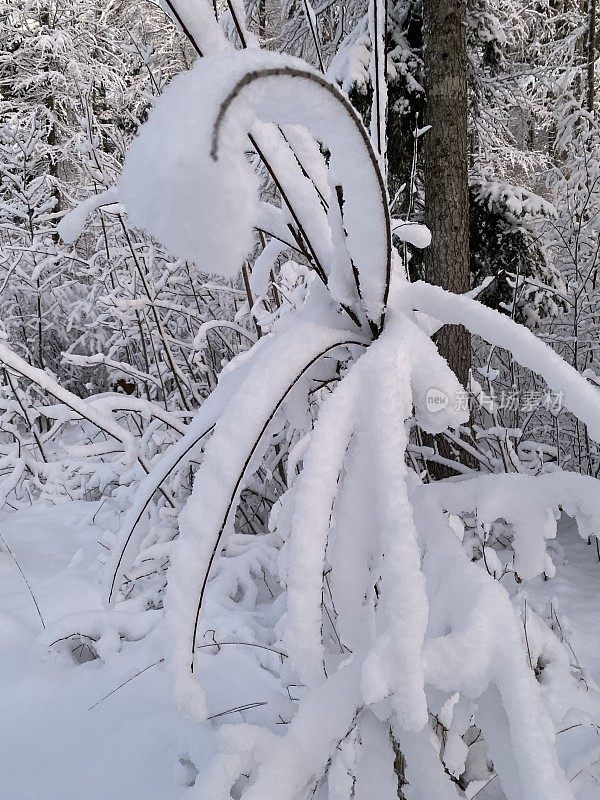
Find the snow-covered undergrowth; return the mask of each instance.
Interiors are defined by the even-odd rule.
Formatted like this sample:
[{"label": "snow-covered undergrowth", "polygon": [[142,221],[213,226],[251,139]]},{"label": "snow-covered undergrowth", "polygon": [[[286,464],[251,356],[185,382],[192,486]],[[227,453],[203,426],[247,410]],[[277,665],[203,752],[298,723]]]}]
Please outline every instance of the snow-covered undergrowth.
[{"label": "snow-covered undergrowth", "polygon": [[[208,768],[214,756],[219,729],[233,721],[272,726],[279,733],[285,728],[274,723],[296,709],[278,679],[240,646],[213,647],[200,651],[198,665],[206,691],[209,716],[241,708],[204,724],[194,723],[178,710],[173,699],[159,626],[141,641],[128,643],[99,660],[90,659],[86,650],[46,651],[47,638],[75,609],[91,618],[102,609],[102,570],[93,565],[103,548],[97,544],[105,528],[116,524],[97,504],[66,502],[53,509],[46,507],[2,515],[2,535],[27,576],[48,629],[45,634],[30,595],[14,563],[5,550],[0,557],[2,637],[0,655],[2,730],[3,797],[13,800],[32,797],[47,800],[75,800],[83,792],[93,800],[125,796],[138,800],[178,800],[194,790],[186,787]],[[553,648],[555,679],[541,683],[542,698],[551,711],[557,732],[556,745],[577,797],[594,800],[598,797],[598,697],[593,688],[600,682],[600,664],[596,645],[600,632],[600,615],[597,602],[600,564],[593,547],[580,537],[575,526],[566,519],[559,527],[560,556],[555,577],[548,581],[537,579],[513,587],[513,605],[524,614],[531,655]],[[481,736],[470,748],[471,796],[492,779],[477,798],[502,798],[498,778],[488,773]],[[361,745],[357,731],[347,752],[353,753]],[[476,740],[479,734],[472,728],[464,740]],[[543,630],[555,631],[551,640]]]},{"label": "snow-covered undergrowth", "polygon": [[[427,484],[406,457],[414,426],[431,435],[460,427],[468,417],[453,404],[431,408],[430,392],[453,399],[463,390],[430,337],[439,324],[460,324],[538,374],[600,441],[600,406],[597,390],[525,328],[472,299],[408,280],[392,237],[380,133],[374,123],[369,135],[344,93],[302,61],[254,49],[231,53],[207,14],[196,46],[205,56],[170,84],[132,147],[116,194],[132,221],[166,243],[176,255],[206,264],[226,278],[255,260],[249,281],[259,341],[223,368],[217,385],[192,420],[162,415],[173,439],[153,448],[151,464],[106,403],[79,401],[0,345],[3,363],[53,395],[62,407],[106,435],[99,456],[116,447],[121,464],[147,473],[126,503],[122,492],[86,524],[76,518],[54,573],[34,543],[11,532],[1,567],[23,585],[8,596],[6,660],[27,659],[28,671],[6,697],[9,714],[38,700],[51,724],[44,741],[82,714],[72,729],[118,771],[111,754],[133,754],[111,795],[209,800],[352,800],[423,800],[503,796],[508,800],[595,800],[600,698],[593,678],[598,664],[580,662],[572,628],[548,587],[569,566],[557,531],[560,514],[574,518],[580,541],[567,529],[575,563],[600,526],[596,479],[568,473],[480,475],[465,469],[459,480]],[[274,270],[285,301],[273,312],[262,306]],[[181,474],[195,465],[192,493],[176,519]],[[98,532],[94,525],[108,529],[98,538],[99,572],[80,576]],[[411,242],[427,245],[427,233],[410,227]],[[60,790],[37,787],[37,796],[51,800]],[[90,696],[100,677],[108,690],[97,699]],[[178,790],[164,762],[178,764]],[[57,586],[51,603],[43,603],[48,582]],[[375,93],[374,108],[384,108],[386,98]],[[588,569],[582,595],[596,578]],[[73,217],[62,229],[73,236]],[[47,685],[60,685],[50,700]]]}]

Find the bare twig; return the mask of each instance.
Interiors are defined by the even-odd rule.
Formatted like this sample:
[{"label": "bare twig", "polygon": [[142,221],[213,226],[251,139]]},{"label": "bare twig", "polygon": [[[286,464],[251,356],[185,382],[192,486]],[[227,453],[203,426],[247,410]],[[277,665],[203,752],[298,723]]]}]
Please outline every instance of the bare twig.
[{"label": "bare twig", "polygon": [[2,535],[0,533],[0,540],[18,569],[31,597],[34,604],[43,629],[45,629],[46,625],[44,620],[37,600],[29,582],[18,561]]}]

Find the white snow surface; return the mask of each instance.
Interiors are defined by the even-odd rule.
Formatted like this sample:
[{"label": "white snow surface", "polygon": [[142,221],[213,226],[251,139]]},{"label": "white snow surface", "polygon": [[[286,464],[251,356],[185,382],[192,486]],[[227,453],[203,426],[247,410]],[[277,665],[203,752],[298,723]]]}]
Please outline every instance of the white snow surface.
[{"label": "white snow surface", "polygon": [[[598,800],[600,693],[597,686],[599,617],[594,606],[600,558],[593,572],[589,544],[600,529],[597,480],[558,471],[543,475],[470,475],[447,483],[423,484],[405,459],[413,417],[430,434],[465,423],[467,414],[450,407],[438,413],[428,408],[429,390],[452,396],[461,388],[429,337],[433,325],[459,322],[540,374],[600,441],[599,392],[528,331],[466,297],[403,279],[399,265],[384,309],[391,269],[385,191],[372,144],[344,95],[300,61],[270,53],[230,51],[205,2],[196,21],[185,3],[182,18],[207,56],[170,84],[129,152],[122,179],[105,199],[124,203],[130,221],[203,270],[233,279],[253,248],[257,226],[305,241],[315,272],[292,261],[279,265],[280,280],[304,274],[304,284],[248,351],[224,368],[216,389],[181,436],[141,482],[130,506],[76,502],[34,506],[0,518],[0,710],[5,724],[0,740],[6,797],[66,800],[76,796],[206,800],[325,799],[392,800],[397,791],[394,739],[406,761],[406,800],[456,800],[462,796],[454,781],[469,774],[471,796],[485,800]],[[109,395],[92,402],[79,399],[0,343],[4,363],[51,393],[69,412],[49,412],[86,419],[117,442],[121,463],[149,471],[132,434],[113,419]],[[202,452],[192,491],[178,518],[177,537],[149,543],[144,532],[149,505],[162,480]],[[278,466],[290,482],[269,504],[270,517],[261,534],[236,524],[236,507],[262,466],[268,482]],[[169,562],[164,615],[159,602],[117,591],[150,551]],[[281,208],[259,202],[258,160],[262,161],[281,194]],[[264,250],[253,285],[264,296],[280,245]],[[96,197],[64,222],[63,236],[74,239],[86,214],[102,202]],[[409,225],[397,237],[424,247],[430,236],[423,226]],[[371,47],[378,45],[383,6],[371,4]],[[70,447],[70,453],[104,455],[113,443]],[[290,434],[288,464],[269,458]],[[476,725],[486,750],[464,741]],[[371,77],[381,77],[382,62],[371,65]],[[212,322],[198,329],[199,344]],[[374,110],[386,110],[382,93]]]},{"label": "white snow surface", "polygon": [[[191,800],[199,795],[185,784],[196,778],[191,759],[207,779],[209,769],[226,781],[222,755],[217,765],[210,759],[224,740],[234,741],[235,728],[191,723],[176,707],[167,673],[159,661],[163,655],[158,634],[124,644],[103,658],[76,664],[67,651],[48,653],[48,637],[67,615],[77,614],[87,628],[102,612],[100,574],[95,562],[101,549],[98,542],[109,521],[96,504],[68,502],[1,515],[0,531],[28,578],[48,629],[44,633],[32,599],[12,559],[2,548],[0,555],[0,742],[3,800],[79,800],[83,793],[92,800],[127,797],[133,800]],[[536,628],[534,618],[553,609],[563,626],[590,687],[600,683],[600,654],[596,644],[600,638],[600,561],[569,518],[562,518],[557,535],[562,554],[555,577],[545,582],[538,578],[520,590],[514,601],[522,605],[527,596],[531,615],[528,624],[530,648],[542,647],[542,626]],[[576,800],[600,800],[600,770],[592,765],[596,731],[590,720],[589,693],[582,689],[564,692],[564,685],[546,679],[541,689],[558,732],[559,757],[563,765],[572,764],[568,775]],[[210,713],[266,699],[266,706],[225,716],[223,721],[256,722],[270,718],[278,702],[264,670],[256,668],[233,647],[203,658],[203,679]],[[291,772],[302,738],[318,732],[298,719],[294,736],[285,743],[265,730],[262,748],[274,751],[253,797],[274,778],[278,758]],[[377,751],[369,743],[357,790],[361,798],[376,790],[387,800],[389,760],[382,741]],[[424,771],[431,767],[427,784],[440,789],[439,797],[457,797],[435,779],[436,760],[413,732],[402,743],[407,755],[415,751]],[[352,694],[355,678],[348,685],[341,674],[339,718],[331,714],[331,730],[322,730],[324,751],[337,726],[344,726],[358,699]],[[477,800],[504,800],[497,778],[485,790],[483,782],[472,786],[481,790]],[[370,731],[369,742],[378,742],[377,722],[369,716],[358,727]],[[339,781],[342,793],[343,762],[330,772],[330,782]],[[142,616],[133,608],[124,612],[133,624]],[[94,708],[90,708],[130,678],[129,682]],[[247,737],[251,728],[243,724],[239,734]],[[132,676],[152,664],[157,664],[136,677]]]},{"label": "white snow surface", "polygon": [[[164,668],[161,633],[153,614],[122,603],[118,611],[102,611],[102,589],[97,557],[103,552],[99,542],[107,525],[116,525],[96,503],[66,502],[0,515],[0,533],[27,577],[47,628],[43,631],[34,603],[12,558],[0,542],[0,757],[3,800],[62,800],[124,798],[131,800],[177,800],[183,797],[192,769],[186,761],[202,764],[215,752],[216,732],[211,723],[195,726],[181,714],[174,703],[170,680]],[[238,705],[270,699],[274,689],[264,670],[241,658],[238,647],[202,657],[202,679],[208,691],[208,714],[218,714]],[[82,639],[47,647],[53,641],[73,631],[94,636],[103,625],[107,645],[100,659],[84,661],[87,651],[77,649]],[[260,722],[265,707],[222,717],[226,721]],[[125,642],[109,635],[124,628],[145,638]],[[106,699],[101,699],[122,684],[126,684]],[[83,664],[73,660],[81,653]]]}]

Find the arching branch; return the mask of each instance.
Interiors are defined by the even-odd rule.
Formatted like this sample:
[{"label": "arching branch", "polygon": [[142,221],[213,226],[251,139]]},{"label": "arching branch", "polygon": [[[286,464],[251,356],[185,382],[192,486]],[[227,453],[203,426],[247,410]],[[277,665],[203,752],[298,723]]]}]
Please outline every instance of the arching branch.
[{"label": "arching branch", "polygon": [[[220,138],[222,128],[230,108],[246,88],[260,81],[276,78],[289,78],[302,82],[307,82],[318,87],[329,94],[341,107],[354,125],[362,140],[378,185],[381,202],[381,210],[385,221],[386,243],[386,258],[384,287],[381,302],[383,311],[379,320],[370,320],[372,332],[377,337],[383,326],[386,306],[388,297],[391,271],[391,250],[392,244],[391,223],[386,184],[379,165],[379,160],[359,115],[350,102],[338,88],[324,77],[307,69],[291,66],[276,66],[249,71],[235,84],[221,104],[213,127],[210,154],[214,161],[219,160]],[[359,285],[358,288],[359,297],[363,300]]]}]

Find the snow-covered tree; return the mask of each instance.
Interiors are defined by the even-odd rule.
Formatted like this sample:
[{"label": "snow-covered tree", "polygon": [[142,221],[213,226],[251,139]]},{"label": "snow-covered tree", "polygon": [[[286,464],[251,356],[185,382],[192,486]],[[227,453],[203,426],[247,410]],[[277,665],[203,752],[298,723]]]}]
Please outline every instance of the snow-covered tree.
[{"label": "snow-covered tree", "polygon": [[[593,625],[597,564],[565,563],[565,529],[584,555],[600,531],[597,482],[600,411],[597,374],[597,133],[589,90],[590,16],[576,3],[471,0],[468,5],[472,291],[456,296],[420,280],[420,259],[431,238],[423,224],[424,94],[421,4],[416,0],[383,3],[168,0],[164,6],[76,1],[1,3],[0,108],[0,569],[14,571],[40,633],[18,625],[0,598],[3,680],[5,651],[28,661],[15,703],[39,702],[42,684],[67,695],[85,727],[104,739],[93,758],[134,739],[140,796],[153,794],[137,747],[150,740],[179,771],[181,799],[387,800],[596,800],[600,695],[589,666],[593,645],[580,657],[581,629]],[[474,369],[463,386],[436,349],[436,335],[443,325],[465,325],[474,343]],[[29,582],[28,571],[62,558],[64,543],[45,523],[61,513],[75,546],[63,570],[70,591],[84,585],[82,611],[70,592],[60,597],[55,580]],[[555,598],[589,590],[589,608],[572,624]],[[143,736],[127,716],[129,692],[144,711]],[[433,462],[456,473],[451,480],[434,481]],[[39,524],[30,538],[22,524],[24,507]],[[426,444],[440,434],[451,446],[442,454]],[[185,716],[173,709],[166,675]],[[104,703],[123,690],[114,715]],[[2,740],[3,750],[17,747],[10,734]]]},{"label": "snow-covered tree", "polygon": [[[289,302],[270,317],[256,314],[264,335],[249,353],[234,359],[184,435],[143,482],[110,557],[109,600],[115,602],[141,543],[140,522],[160,482],[194,450],[204,449],[191,496],[179,518],[179,535],[173,547],[165,602],[172,643],[169,657],[180,704],[203,720],[211,703],[200,685],[225,645],[250,646],[241,670],[252,672],[253,652],[274,686],[265,723],[220,726],[218,755],[197,777],[188,796],[259,798],[276,790],[286,798],[461,797],[470,783],[498,775],[508,800],[574,797],[557,756],[553,716],[558,712],[542,686],[567,687],[575,708],[586,706],[564,646],[542,619],[530,611],[524,627],[519,612],[519,583],[554,572],[547,541],[555,535],[558,509],[570,508],[586,538],[598,511],[586,477],[564,474],[469,477],[456,483],[425,484],[405,460],[414,424],[431,434],[460,427],[467,412],[447,402],[462,390],[429,338],[441,324],[462,324],[546,380],[595,437],[600,436],[600,413],[595,389],[523,326],[467,297],[457,297],[421,282],[410,284],[392,240],[392,223],[375,130],[369,136],[345,94],[301,61],[255,50],[233,52],[208,10],[192,33],[203,56],[189,73],[172,82],[130,151],[117,193],[131,222],[161,238],[176,255],[201,263],[209,258],[215,271],[231,277],[261,245],[250,279],[257,296],[270,275]],[[265,527],[251,532],[245,527],[247,494],[280,464],[285,475]],[[414,244],[427,242],[424,232],[411,225],[401,234]],[[509,572],[516,588],[509,591],[497,580]],[[499,545],[499,520],[508,539]],[[475,514],[465,529],[464,512]]]}]

